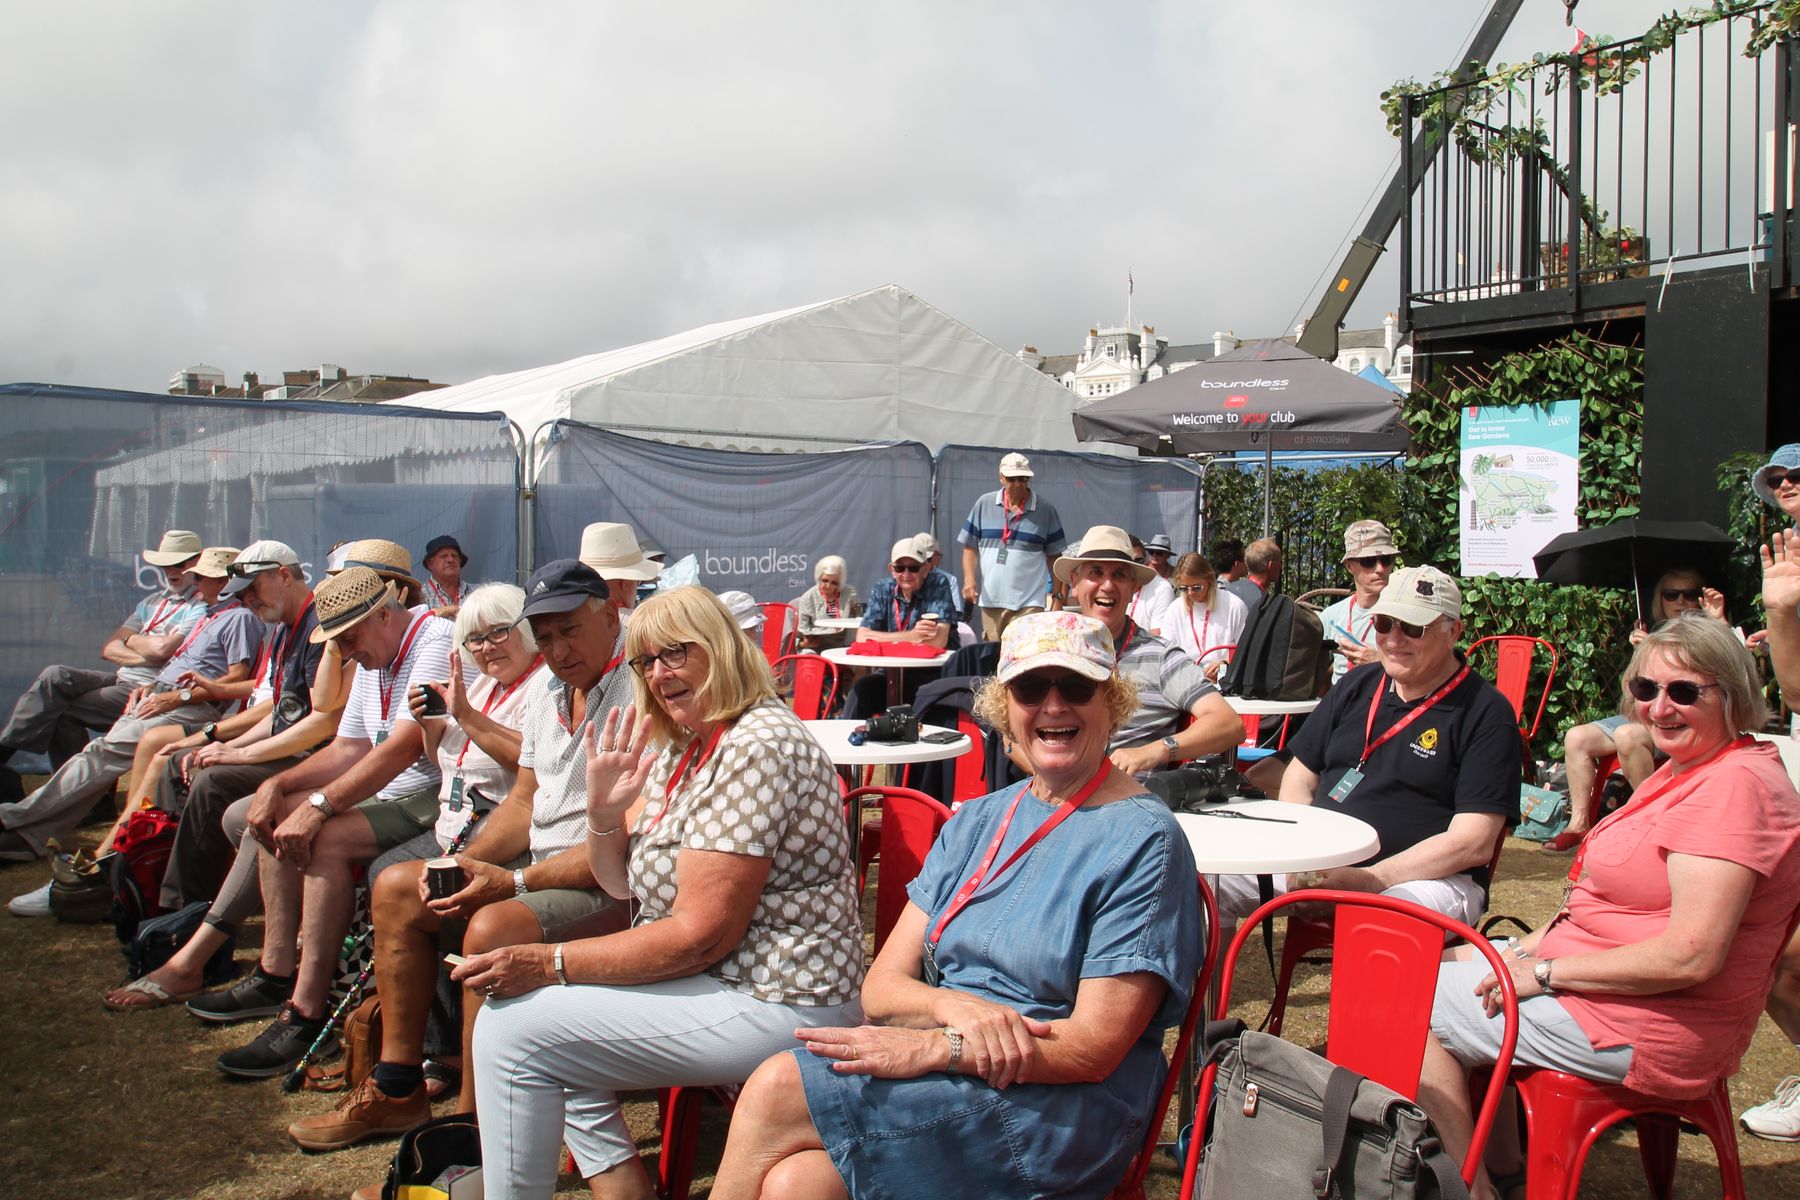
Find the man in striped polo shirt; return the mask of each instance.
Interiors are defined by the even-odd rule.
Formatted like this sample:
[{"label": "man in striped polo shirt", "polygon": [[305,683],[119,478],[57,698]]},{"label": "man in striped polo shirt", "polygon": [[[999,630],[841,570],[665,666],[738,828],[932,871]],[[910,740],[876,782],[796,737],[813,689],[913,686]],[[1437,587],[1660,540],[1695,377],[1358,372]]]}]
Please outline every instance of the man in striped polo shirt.
[{"label": "man in striped polo shirt", "polygon": [[999,473],[1002,489],[979,497],[957,539],[963,546],[963,598],[980,606],[983,640],[998,640],[1011,620],[1024,613],[1042,611],[1054,587],[1049,563],[1065,549],[1065,535],[1056,508],[1033,491],[1031,484],[1034,474],[1027,456],[1014,452],[1002,457]]}]

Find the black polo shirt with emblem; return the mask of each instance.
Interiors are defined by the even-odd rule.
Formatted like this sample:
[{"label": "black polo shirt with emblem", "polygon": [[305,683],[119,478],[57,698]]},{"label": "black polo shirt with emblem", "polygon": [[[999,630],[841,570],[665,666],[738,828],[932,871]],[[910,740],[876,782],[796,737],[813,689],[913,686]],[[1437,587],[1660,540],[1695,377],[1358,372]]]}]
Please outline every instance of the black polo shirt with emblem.
[{"label": "black polo shirt with emblem", "polygon": [[[1375,749],[1361,769],[1363,777],[1341,804],[1341,811],[1369,823],[1379,834],[1381,850],[1370,862],[1388,858],[1448,829],[1451,818],[1460,813],[1502,814],[1509,825],[1517,823],[1522,778],[1520,735],[1510,704],[1492,684],[1473,671],[1458,686],[1397,735]],[[1372,693],[1388,678],[1378,662],[1352,669],[1331,690],[1289,746],[1295,758],[1319,776],[1314,805],[1338,806],[1330,792],[1363,755]],[[1377,707],[1371,740],[1378,738],[1429,697],[1404,702],[1389,683]],[[1468,873],[1486,886],[1485,866]]]}]

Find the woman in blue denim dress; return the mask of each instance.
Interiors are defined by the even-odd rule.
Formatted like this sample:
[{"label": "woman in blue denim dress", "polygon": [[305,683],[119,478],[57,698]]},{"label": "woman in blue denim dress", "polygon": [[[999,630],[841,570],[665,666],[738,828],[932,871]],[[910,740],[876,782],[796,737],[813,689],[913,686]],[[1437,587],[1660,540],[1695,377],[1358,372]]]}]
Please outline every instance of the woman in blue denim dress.
[{"label": "woman in blue denim dress", "polygon": [[1180,1020],[1191,994],[1202,942],[1194,859],[1170,812],[1128,775],[1112,770],[1105,753],[1111,733],[1136,704],[1130,684],[1115,674],[1112,642],[1101,622],[1071,612],[1021,617],[1006,629],[997,678],[983,691],[977,710],[1018,744],[1034,768],[1034,778],[965,805],[944,830],[909,892],[911,901],[867,976],[862,999],[870,1025],[797,1031],[804,1047],[766,1061],[749,1081],[737,1107],[714,1199],[975,1195],[1051,1197],[1104,1196],[1122,1175],[1144,1135],[1163,1077],[1162,1032]]}]

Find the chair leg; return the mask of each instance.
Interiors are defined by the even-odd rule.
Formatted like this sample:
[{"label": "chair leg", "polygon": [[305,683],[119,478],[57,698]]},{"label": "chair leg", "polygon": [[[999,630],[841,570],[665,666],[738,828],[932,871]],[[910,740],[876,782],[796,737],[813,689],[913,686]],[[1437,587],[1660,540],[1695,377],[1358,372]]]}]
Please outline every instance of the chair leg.
[{"label": "chair leg", "polygon": [[705,1090],[698,1087],[675,1087],[659,1091],[659,1106],[661,1110],[662,1142],[658,1159],[657,1190],[662,1200],[684,1200],[690,1192]]},{"label": "chair leg", "polygon": [[1650,1195],[1656,1200],[1671,1200],[1679,1136],[1679,1121],[1674,1117],[1659,1113],[1641,1113],[1635,1119],[1640,1154]]}]

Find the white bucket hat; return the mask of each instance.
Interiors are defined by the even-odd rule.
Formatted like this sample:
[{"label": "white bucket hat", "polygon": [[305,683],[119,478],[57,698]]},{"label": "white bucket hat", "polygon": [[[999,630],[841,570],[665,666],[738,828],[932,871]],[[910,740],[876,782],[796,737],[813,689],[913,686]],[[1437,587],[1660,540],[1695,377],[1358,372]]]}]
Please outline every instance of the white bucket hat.
[{"label": "white bucket hat", "polygon": [[622,579],[642,582],[658,578],[663,566],[645,556],[635,533],[630,526],[621,523],[599,522],[588,525],[583,531],[578,558],[604,579]]}]

